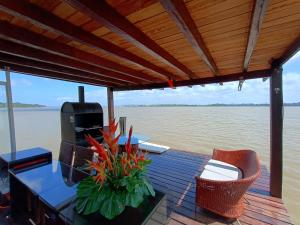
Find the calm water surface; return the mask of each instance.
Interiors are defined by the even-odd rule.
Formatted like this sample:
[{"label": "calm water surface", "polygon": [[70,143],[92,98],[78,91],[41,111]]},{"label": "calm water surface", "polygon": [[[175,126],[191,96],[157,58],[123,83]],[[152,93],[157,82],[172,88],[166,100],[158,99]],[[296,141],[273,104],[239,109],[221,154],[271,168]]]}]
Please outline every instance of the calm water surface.
[{"label": "calm water surface", "polygon": [[[169,146],[176,149],[180,149],[197,152],[211,154],[213,148],[237,149],[248,148],[253,149],[257,151],[263,164],[269,166],[269,107],[121,107],[116,109],[116,119],[120,116],[126,116],[128,125],[132,124],[134,128],[135,132],[144,134],[150,137],[152,142]],[[300,224],[300,173],[299,169],[300,151],[300,107],[285,107],[284,130],[284,200],[289,211],[293,218],[294,223]],[[57,158],[60,140],[60,117],[59,110],[30,110],[15,110],[15,117],[17,144],[19,149],[37,146],[41,146],[51,149]],[[106,109],[104,109],[105,113],[105,121],[107,121]]]}]

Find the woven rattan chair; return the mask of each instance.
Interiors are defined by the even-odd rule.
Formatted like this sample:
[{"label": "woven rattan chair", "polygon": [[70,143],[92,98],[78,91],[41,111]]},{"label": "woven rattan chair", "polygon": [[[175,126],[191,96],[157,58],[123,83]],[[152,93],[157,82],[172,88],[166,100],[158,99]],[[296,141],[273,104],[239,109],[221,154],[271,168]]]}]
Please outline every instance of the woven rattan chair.
[{"label": "woven rattan chair", "polygon": [[244,207],[244,201],[243,197],[246,192],[250,186],[260,174],[260,166],[258,158],[255,152],[251,150],[238,150],[230,151],[220,150],[214,149],[212,159],[228,163],[240,169],[243,174],[243,178],[238,180],[230,181],[217,181],[206,179],[200,177],[196,177],[196,206],[206,209],[224,217],[229,218],[237,218],[243,213]]}]

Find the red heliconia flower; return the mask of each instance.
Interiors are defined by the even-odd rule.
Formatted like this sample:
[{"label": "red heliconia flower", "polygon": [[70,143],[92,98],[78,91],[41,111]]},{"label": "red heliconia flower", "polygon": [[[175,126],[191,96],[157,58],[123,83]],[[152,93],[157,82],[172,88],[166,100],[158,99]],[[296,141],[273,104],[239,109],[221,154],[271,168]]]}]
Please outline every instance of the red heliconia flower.
[{"label": "red heliconia flower", "polygon": [[96,148],[96,152],[99,154],[99,158],[103,161],[106,161],[107,165],[109,169],[110,170],[114,169],[112,168],[112,164],[110,158],[109,158],[107,153],[105,149],[102,144],[99,143],[99,142],[89,135],[88,136],[87,134],[86,139],[90,145],[95,147]]},{"label": "red heliconia flower", "polygon": [[85,137],[86,139],[90,145],[95,147],[96,151],[103,160],[107,160],[108,158],[107,153],[102,144],[101,144],[91,136],[90,135],[86,135]]},{"label": "red heliconia flower", "polygon": [[96,183],[100,183],[102,187],[103,184],[106,180],[106,171],[105,173],[106,167],[106,163],[105,161],[101,162],[94,162],[87,160],[88,164],[88,165],[87,169],[91,171],[91,170],[95,170],[96,171],[96,175],[93,178]]},{"label": "red heliconia flower", "polygon": [[143,162],[144,160],[145,162],[145,157],[143,153],[142,155],[140,155],[138,160]]},{"label": "red heliconia flower", "polygon": [[115,125],[115,120],[114,120],[109,123],[109,127],[108,131],[100,130],[103,136],[105,142],[108,146],[112,154],[112,155],[116,155],[118,153],[119,147],[118,142],[120,135],[120,134],[116,137],[114,137],[118,124],[117,122]]},{"label": "red heliconia flower", "polygon": [[115,119],[113,119],[113,120],[109,122],[109,133],[110,135],[114,135],[117,129],[118,125],[118,123],[115,123]]},{"label": "red heliconia flower", "polygon": [[125,147],[128,157],[130,157],[131,151],[131,141],[132,131],[133,129],[131,125],[129,132],[129,134],[127,142],[125,146]]}]

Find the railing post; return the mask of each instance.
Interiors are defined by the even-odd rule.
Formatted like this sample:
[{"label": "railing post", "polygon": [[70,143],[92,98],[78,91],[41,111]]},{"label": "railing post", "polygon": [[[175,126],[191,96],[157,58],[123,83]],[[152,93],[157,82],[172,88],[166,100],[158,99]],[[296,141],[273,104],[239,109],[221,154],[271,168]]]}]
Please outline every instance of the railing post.
[{"label": "railing post", "polygon": [[13,109],[12,93],[11,89],[10,70],[10,68],[9,67],[5,67],[6,81],[6,96],[7,100],[8,116],[9,122],[10,136],[11,152],[16,152],[16,147],[15,130],[14,120]]},{"label": "railing post", "polygon": [[108,110],[108,117],[109,121],[111,121],[115,118],[114,115],[114,103],[113,92],[113,88],[107,88],[107,94]]},{"label": "railing post", "polygon": [[270,174],[270,194],[275,197],[282,198],[282,185],[283,163],[283,155],[282,151],[283,145],[282,147],[283,139],[283,101],[282,78],[282,66],[277,66],[272,69],[270,80]]}]

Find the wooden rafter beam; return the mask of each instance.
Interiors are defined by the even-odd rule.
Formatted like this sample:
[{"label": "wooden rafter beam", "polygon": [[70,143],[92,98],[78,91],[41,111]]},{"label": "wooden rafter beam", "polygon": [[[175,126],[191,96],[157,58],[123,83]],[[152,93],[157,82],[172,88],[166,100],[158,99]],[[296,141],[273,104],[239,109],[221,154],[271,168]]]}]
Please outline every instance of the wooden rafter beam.
[{"label": "wooden rafter beam", "polygon": [[161,60],[162,60],[185,74],[190,78],[195,78],[196,76],[193,72],[168,52],[160,46],[132,23],[125,17],[119,13],[111,6],[105,1],[90,0],[65,0],[83,13],[89,16],[95,20],[103,24],[111,30],[116,33],[123,38],[142,49],[144,51]]},{"label": "wooden rafter beam", "polygon": [[108,79],[108,80],[102,77],[97,76],[97,75],[81,71],[51,64],[50,64],[43,62],[33,60],[15,56],[7,54],[1,53],[0,54],[0,61],[6,63],[18,65],[26,67],[34,68],[43,70],[53,72],[60,74],[70,75],[71,76],[75,76],[79,78],[81,77],[105,83],[109,85],[110,87],[120,85],[128,85],[128,83],[121,82],[113,80]]},{"label": "wooden rafter beam", "polygon": [[24,19],[29,21],[34,24],[44,28],[68,37],[82,44],[87,45],[98,50],[120,58],[128,62],[133,63],[147,69],[164,76],[167,78],[177,79],[178,77],[172,73],[148,61],[143,58],[136,55],[124,49],[90,33],[55,15],[35,5],[24,0],[13,1],[9,0],[0,0],[0,9],[16,17]]},{"label": "wooden rafter beam", "polygon": [[250,62],[251,57],[256,44],[257,40],[258,39],[261,26],[267,7],[268,3],[268,0],[254,0],[253,8],[252,13],[250,24],[248,37],[246,50],[245,53],[243,64],[243,70],[246,71],[248,70],[248,66]]},{"label": "wooden rafter beam", "polygon": [[179,28],[188,41],[196,52],[209,68],[215,76],[219,74],[217,66],[214,60],[205,44],[201,35],[197,28],[197,27],[188,10],[183,0],[160,0],[160,2]]},{"label": "wooden rafter beam", "polygon": [[154,78],[140,71],[135,70],[117,63],[84,51],[78,49],[65,44],[60,43],[52,39],[48,38],[44,36],[28,30],[8,23],[4,21],[0,21],[0,38],[8,40],[25,45],[31,47],[36,48],[49,53],[55,54],[73,59],[82,62],[102,68],[107,69],[124,74],[125,75],[134,77],[143,81],[148,81],[155,82],[162,79]]},{"label": "wooden rafter beam", "polygon": [[87,78],[81,78],[74,76],[60,74],[55,72],[47,71],[39,69],[22,66],[4,62],[3,63],[0,59],[0,68],[10,67],[10,70],[14,72],[30,75],[34,75],[47,78],[73,82],[88,84],[99,86],[108,86],[108,83]]},{"label": "wooden rafter beam", "polygon": [[[202,78],[190,80],[174,81],[174,86],[177,87],[187,86],[200,85],[210,84],[217,83],[230,82],[235,81],[252,79],[270,77],[271,73],[271,69],[268,69],[264,70],[259,70],[255,71],[232,74],[210,77],[206,78]],[[138,90],[151,89],[155,89],[168,88],[170,84],[166,83],[159,83],[155,84],[136,85],[124,87],[117,87],[113,89],[116,91],[125,91]]]},{"label": "wooden rafter beam", "polygon": [[18,44],[8,41],[0,39],[0,52],[8,54],[26,58],[48,63],[78,70],[85,72],[91,73],[104,78],[108,81],[119,81],[131,83],[135,84],[142,83],[138,79],[131,77],[127,77],[123,74],[121,74],[108,70],[97,67],[83,63],[67,58],[52,54],[47,53],[42,51]]},{"label": "wooden rafter beam", "polygon": [[281,66],[285,63],[291,58],[298,52],[300,51],[300,35],[286,50],[282,55],[280,58],[273,60],[273,63],[272,61],[273,66]]}]

